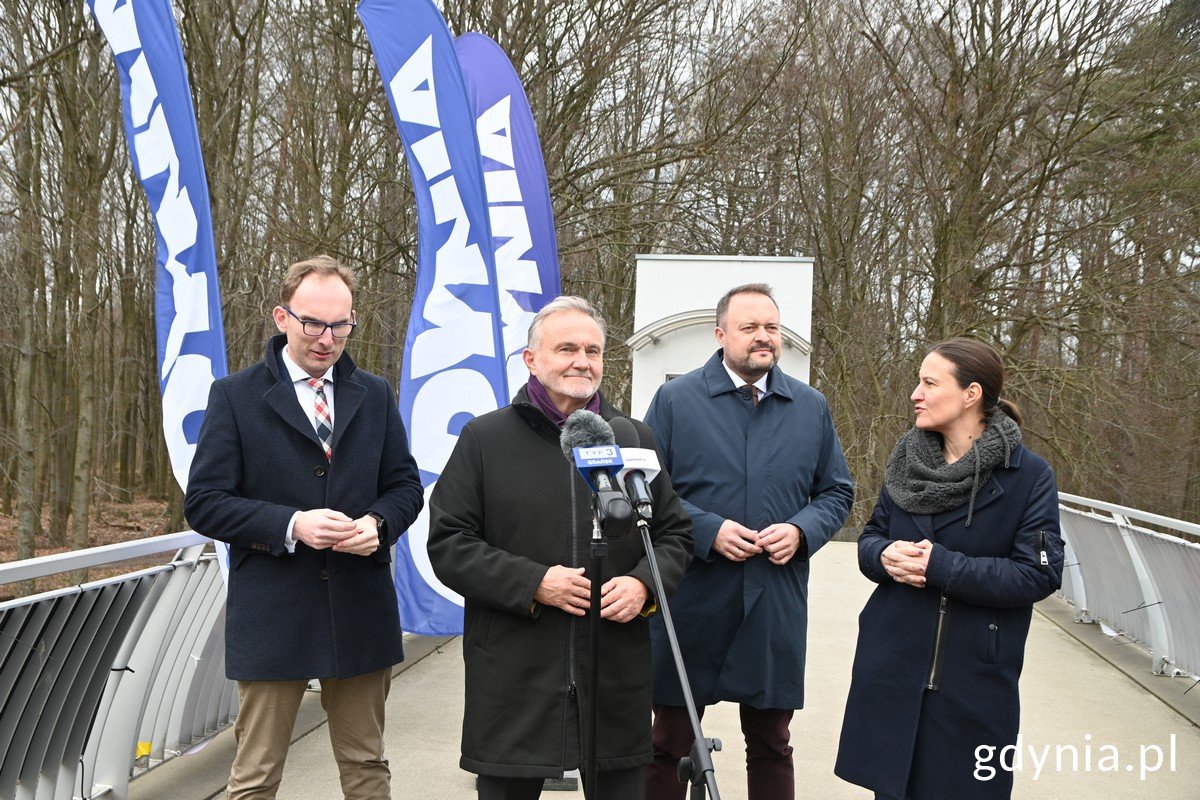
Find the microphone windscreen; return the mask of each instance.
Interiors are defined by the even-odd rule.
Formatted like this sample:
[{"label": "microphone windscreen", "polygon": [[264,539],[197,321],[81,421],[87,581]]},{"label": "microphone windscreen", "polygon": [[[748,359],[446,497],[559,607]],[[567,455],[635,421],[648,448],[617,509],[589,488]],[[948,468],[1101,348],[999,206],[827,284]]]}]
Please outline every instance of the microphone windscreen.
[{"label": "microphone windscreen", "polygon": [[573,462],[573,450],[578,447],[587,447],[616,444],[615,435],[611,426],[599,415],[585,409],[580,409],[571,414],[564,425],[560,438],[560,446],[565,457]]},{"label": "microphone windscreen", "polygon": [[611,427],[615,435],[615,443],[622,448],[636,448],[641,447],[640,441],[640,437],[635,427],[630,419],[623,417],[614,417],[611,422]]}]

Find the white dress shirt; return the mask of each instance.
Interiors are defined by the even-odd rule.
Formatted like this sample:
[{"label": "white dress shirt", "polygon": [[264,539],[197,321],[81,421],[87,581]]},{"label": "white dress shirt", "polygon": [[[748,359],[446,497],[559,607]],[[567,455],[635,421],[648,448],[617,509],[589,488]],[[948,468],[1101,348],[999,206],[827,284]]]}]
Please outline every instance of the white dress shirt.
[{"label": "white dress shirt", "polygon": [[[292,383],[299,403],[316,433],[317,427],[315,415],[316,391],[307,383],[311,376],[302,368],[294,362],[285,346],[281,352],[284,364]],[[323,390],[331,423],[334,419],[334,367],[331,366],[322,377],[325,382]],[[296,520],[301,512],[297,511],[289,521],[285,536],[285,547],[289,553],[294,553],[296,541],[293,535],[293,531]]]},{"label": "white dress shirt", "polygon": [[746,385],[753,385],[758,388],[759,398],[760,402],[768,393],[767,384],[767,380],[769,373],[765,374],[757,381],[753,384],[750,384],[730,368],[728,364],[722,358],[722,365],[730,376],[737,390]]},{"label": "white dress shirt", "polygon": [[[316,432],[315,410],[316,392],[307,382],[312,376],[294,362],[285,346],[281,351],[284,364],[291,379],[298,401]],[[322,377],[325,382],[323,390],[326,400],[326,404],[331,421],[335,419],[334,374],[334,367],[331,366]]]}]

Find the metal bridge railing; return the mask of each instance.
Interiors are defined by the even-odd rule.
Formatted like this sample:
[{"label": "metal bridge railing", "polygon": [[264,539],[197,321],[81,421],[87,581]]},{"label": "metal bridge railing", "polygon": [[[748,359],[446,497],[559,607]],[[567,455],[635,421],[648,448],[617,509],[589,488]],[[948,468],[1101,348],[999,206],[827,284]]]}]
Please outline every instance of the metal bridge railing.
[{"label": "metal bridge railing", "polygon": [[1185,673],[1200,679],[1200,545],[1177,536],[1159,533],[1134,523],[1141,523],[1200,537],[1200,525],[1060,492],[1060,516],[1067,547],[1062,596],[1075,605],[1075,617],[1078,622],[1099,622],[1150,649],[1152,658],[1151,669],[1156,674]]},{"label": "metal bridge railing", "polygon": [[[190,531],[120,544],[0,565],[0,585],[173,552],[170,562],[116,577],[0,603],[0,798],[127,798],[130,776],[182,752],[229,725],[236,714],[235,686],[224,677],[224,583],[207,539]],[[1200,678],[1200,545],[1134,524],[1141,523],[1200,537],[1200,526],[1077,496],[1060,494],[1062,528],[1067,548],[1062,595],[1075,605],[1078,622],[1098,621],[1150,648],[1155,673],[1183,672]]]},{"label": "metal bridge railing", "polygon": [[0,603],[0,797],[13,799],[127,797],[131,775],[173,756],[229,725],[236,712],[236,692],[224,675],[224,583],[207,539],[190,531],[0,565],[0,585],[173,552],[169,563],[107,579]]}]

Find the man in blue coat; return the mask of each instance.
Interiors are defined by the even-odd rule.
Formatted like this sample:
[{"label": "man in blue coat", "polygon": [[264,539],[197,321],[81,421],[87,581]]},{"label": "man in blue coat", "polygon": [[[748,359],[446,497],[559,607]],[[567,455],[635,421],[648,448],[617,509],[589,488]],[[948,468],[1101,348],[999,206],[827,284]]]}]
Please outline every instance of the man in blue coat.
[{"label": "man in blue coat", "polygon": [[[747,743],[749,800],[788,800],[795,795],[789,726],[794,710],[802,707],[806,639],[808,560],[843,525],[853,501],[853,486],[826,400],[818,391],[784,374],[777,365],[782,342],[778,308],[766,284],[749,284],[733,288],[718,302],[716,338],[721,347],[704,366],[661,386],[644,420],[653,431],[664,464],[693,523],[695,555],[671,604],[683,658],[698,709],[722,700],[740,703],[741,727]],[[686,787],[676,778],[676,764],[691,750],[692,734],[662,621],[652,619],[654,720],[654,761],[647,769],[647,800],[682,800]]]},{"label": "man in blue coat", "polygon": [[299,703],[310,679],[319,679],[344,796],[356,800],[390,798],[390,773],[383,752],[384,707],[393,665],[403,660],[402,635],[389,561],[391,545],[414,521],[423,504],[422,486],[389,385],[382,378],[358,369],[344,348],[356,325],[353,308],[354,273],[326,255],[293,264],[285,275],[273,319],[280,332],[268,342],[264,361],[213,383],[189,478],[184,514],[196,531],[229,544],[229,579],[226,610],[226,670],[238,684],[237,749],[226,792],[230,800],[276,797]]}]

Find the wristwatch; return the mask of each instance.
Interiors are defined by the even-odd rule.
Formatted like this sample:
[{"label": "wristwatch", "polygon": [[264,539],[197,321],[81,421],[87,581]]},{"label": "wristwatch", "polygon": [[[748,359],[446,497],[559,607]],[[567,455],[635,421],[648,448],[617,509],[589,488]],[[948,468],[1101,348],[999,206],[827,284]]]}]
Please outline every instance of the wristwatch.
[{"label": "wristwatch", "polygon": [[368,516],[372,517],[377,522],[377,530],[379,542],[379,546],[382,547],[387,540],[386,533],[387,524],[385,518],[380,514],[372,512],[368,512]]}]

